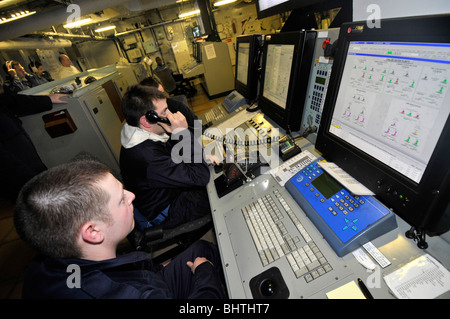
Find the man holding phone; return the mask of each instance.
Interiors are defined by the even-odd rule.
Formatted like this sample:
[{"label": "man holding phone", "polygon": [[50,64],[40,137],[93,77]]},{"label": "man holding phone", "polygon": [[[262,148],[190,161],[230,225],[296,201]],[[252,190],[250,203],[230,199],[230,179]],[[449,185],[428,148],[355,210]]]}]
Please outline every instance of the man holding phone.
[{"label": "man holding phone", "polygon": [[[169,229],[211,213],[206,187],[210,179],[210,172],[204,157],[201,145],[195,140],[193,132],[189,130],[186,119],[181,112],[171,113],[167,106],[167,95],[155,88],[139,85],[130,86],[123,99],[122,110],[126,121],[121,134],[121,143],[120,166],[125,187],[136,195],[135,206],[142,215],[153,225],[161,224],[162,228]],[[181,142],[190,147],[181,148],[181,152],[190,152],[182,155],[183,161],[172,150],[175,145]],[[169,138],[175,134],[188,140],[181,141]]]}]

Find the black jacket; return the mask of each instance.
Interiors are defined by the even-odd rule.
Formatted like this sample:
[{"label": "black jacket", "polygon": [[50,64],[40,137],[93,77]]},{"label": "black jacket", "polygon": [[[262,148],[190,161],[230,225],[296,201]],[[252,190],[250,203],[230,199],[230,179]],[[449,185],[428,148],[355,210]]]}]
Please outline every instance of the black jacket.
[{"label": "black jacket", "polygon": [[1,181],[0,190],[9,198],[14,201],[23,184],[31,178],[46,169],[46,167],[40,158],[30,138],[23,128],[21,120],[18,117],[44,112],[52,109],[52,104],[51,99],[47,96],[36,96],[18,95],[14,96],[2,95],[0,97],[0,169]]},{"label": "black jacket", "polygon": [[203,153],[201,145],[195,140],[193,132],[187,129],[183,131],[189,139],[175,144],[175,148],[183,150],[180,146],[182,142],[191,151],[187,156],[187,161],[177,163],[172,156],[172,141],[165,143],[148,139],[131,148],[121,148],[120,159],[120,166],[125,188],[134,193],[136,197],[134,203],[136,208],[150,221],[155,218],[170,205],[169,216],[176,219],[173,226],[195,219],[211,212],[205,187],[211,178],[208,166],[202,157]]},{"label": "black jacket", "polygon": [[[43,257],[32,262],[26,276],[23,288],[23,298],[58,299],[142,299],[155,298],[159,299],[174,298],[223,298],[224,294],[219,276],[220,266],[220,261],[217,248],[209,243],[201,241],[194,244],[165,267],[153,264],[146,252],[134,252],[122,255],[112,259],[101,261],[93,261],[75,258],[57,259]],[[194,276],[186,264],[187,260],[194,261],[196,256],[204,256],[213,263],[205,262],[197,267]],[[77,271],[80,276],[77,280]]]}]

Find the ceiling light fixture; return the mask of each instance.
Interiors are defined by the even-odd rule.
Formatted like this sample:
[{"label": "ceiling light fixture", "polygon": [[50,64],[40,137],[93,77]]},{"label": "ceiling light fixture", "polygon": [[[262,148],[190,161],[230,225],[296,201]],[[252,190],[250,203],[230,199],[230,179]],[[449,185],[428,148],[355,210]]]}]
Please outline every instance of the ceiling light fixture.
[{"label": "ceiling light fixture", "polygon": [[181,18],[185,18],[191,16],[197,15],[200,14],[200,10],[198,9],[196,10],[180,14],[179,15],[178,17]]},{"label": "ceiling light fixture", "polygon": [[235,2],[238,0],[221,0],[216,2],[215,1],[214,6],[220,6]]},{"label": "ceiling light fixture", "polygon": [[23,11],[13,14],[11,14],[11,18],[1,18],[0,23],[1,24],[7,23],[12,21],[26,17],[32,15],[36,13],[36,11]]},{"label": "ceiling light fixture", "polygon": [[114,25],[109,25],[111,26],[106,26],[95,30],[95,32],[102,32],[114,29],[117,27]]},{"label": "ceiling light fixture", "polygon": [[87,19],[79,20],[62,26],[65,28],[71,28],[80,27],[82,25],[88,24],[91,20],[91,18],[85,18]]}]

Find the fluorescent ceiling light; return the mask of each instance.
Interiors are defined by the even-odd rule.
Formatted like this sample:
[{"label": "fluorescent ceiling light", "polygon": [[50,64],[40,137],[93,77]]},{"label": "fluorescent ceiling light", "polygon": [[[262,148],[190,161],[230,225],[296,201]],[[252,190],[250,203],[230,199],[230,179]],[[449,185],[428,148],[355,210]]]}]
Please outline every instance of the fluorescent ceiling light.
[{"label": "fluorescent ceiling light", "polygon": [[114,25],[109,25],[111,26],[106,26],[95,30],[95,32],[102,32],[114,29],[117,27]]},{"label": "fluorescent ceiling light", "polygon": [[183,18],[191,16],[200,14],[200,10],[198,9],[193,11],[192,11],[180,14],[179,13],[179,18]]},{"label": "fluorescent ceiling light", "polygon": [[91,21],[91,18],[88,18],[81,20],[66,24],[67,25],[63,25],[64,28],[73,28],[78,27],[82,25],[87,24]]},{"label": "fluorescent ceiling light", "polygon": [[12,21],[26,17],[32,15],[36,13],[36,11],[30,11],[32,12],[26,11],[22,11],[11,15],[11,18],[1,18],[0,23],[1,24],[7,23]]},{"label": "fluorescent ceiling light", "polygon": [[235,2],[236,1],[238,0],[221,0],[216,2],[215,1],[214,6],[220,6]]}]

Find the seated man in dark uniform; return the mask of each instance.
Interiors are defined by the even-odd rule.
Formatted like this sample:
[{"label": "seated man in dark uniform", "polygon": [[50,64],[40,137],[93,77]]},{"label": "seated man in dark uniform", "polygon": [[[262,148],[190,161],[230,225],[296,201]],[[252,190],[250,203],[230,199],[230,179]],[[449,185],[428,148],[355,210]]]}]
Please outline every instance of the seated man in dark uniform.
[{"label": "seated man in dark uniform", "polygon": [[[173,113],[168,109],[166,95],[155,88],[138,85],[129,87],[123,99],[122,108],[126,121],[121,133],[121,140],[120,167],[125,187],[136,194],[135,206],[138,210],[152,225],[159,224],[166,229],[172,228],[183,223],[194,220],[211,213],[206,187],[210,179],[210,172],[201,146],[194,136],[194,132],[188,129],[186,118],[181,112]],[[146,116],[146,112],[155,112],[157,117],[170,120],[171,125],[160,122],[151,122]],[[173,132],[178,138],[183,137],[179,140],[175,139]],[[179,147],[181,142],[184,147]]]},{"label": "seated man in dark uniform", "polygon": [[34,298],[120,299],[129,298],[137,299],[158,298],[221,298],[225,297],[220,278],[220,261],[217,249],[213,244],[203,241],[196,242],[165,266],[153,264],[145,252],[134,252],[117,255],[116,250],[118,245],[134,227],[133,206],[134,194],[124,189],[122,184],[114,177],[106,166],[98,162],[85,160],[65,164],[51,168],[30,180],[21,190],[15,209],[14,220],[18,235],[41,254],[30,266],[23,287],[23,298]]}]

